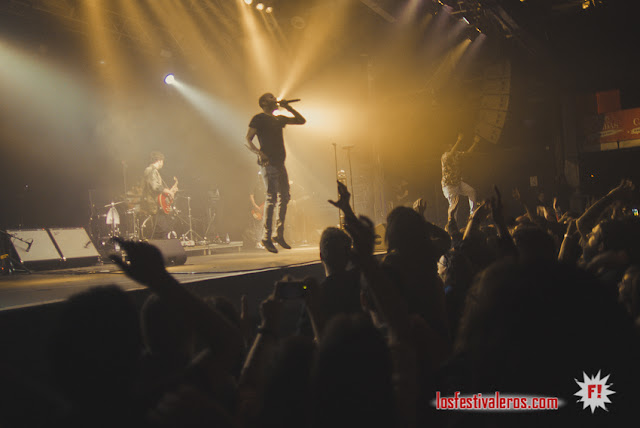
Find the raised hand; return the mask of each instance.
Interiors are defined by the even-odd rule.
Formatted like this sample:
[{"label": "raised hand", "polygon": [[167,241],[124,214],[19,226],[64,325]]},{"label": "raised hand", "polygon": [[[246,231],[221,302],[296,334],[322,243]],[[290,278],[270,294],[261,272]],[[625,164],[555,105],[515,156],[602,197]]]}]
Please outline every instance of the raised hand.
[{"label": "raised hand", "polygon": [[517,187],[512,190],[512,195],[515,200],[519,202],[521,201],[521,195],[519,190]]},{"label": "raised hand", "polygon": [[272,294],[260,304],[260,314],[262,321],[261,327],[267,330],[269,330],[275,333],[279,327],[282,314],[283,303],[281,299],[277,298],[274,293]]},{"label": "raised hand", "polygon": [[426,209],[426,201],[422,198],[418,198],[413,204],[413,209],[422,216],[424,216],[424,213]]},{"label": "raised hand", "polygon": [[329,200],[327,201],[344,212],[351,210],[349,203],[350,199],[350,194],[347,188],[347,186],[339,181],[337,181],[338,189],[338,193],[339,197],[337,201]]},{"label": "raised hand", "polygon": [[495,196],[490,198],[489,203],[489,209],[491,216],[496,224],[500,224],[504,222],[504,209],[499,189],[494,185]]},{"label": "raised hand", "polygon": [[240,329],[242,336],[246,343],[248,343],[250,337],[251,321],[248,306],[247,295],[243,294],[241,297],[240,308],[241,308],[240,313]]},{"label": "raised hand", "polygon": [[279,106],[288,110],[290,106],[288,101],[286,100],[282,100],[278,101],[278,103]]},{"label": "raised hand", "polygon": [[164,263],[163,257],[159,249],[146,242],[142,242],[128,241],[115,236],[112,240],[118,243],[125,252],[127,257],[125,261],[120,255],[111,255],[110,259],[120,267],[127,276],[144,285],[151,286],[165,279],[170,276],[166,270]]},{"label": "raised hand", "polygon": [[471,215],[471,219],[475,221],[481,221],[487,218],[491,210],[489,201],[483,201],[476,209]]},{"label": "raised hand", "polygon": [[355,256],[360,258],[369,256],[373,254],[375,243],[374,223],[367,217],[361,216],[355,221],[349,222],[344,226],[351,237],[352,237]]},{"label": "raised hand", "polygon": [[570,219],[572,220],[569,220],[565,236],[570,237],[571,237],[577,233],[578,231],[576,221],[575,219]]},{"label": "raised hand", "polygon": [[619,185],[610,191],[608,195],[617,199],[624,200],[630,199],[630,198],[635,187],[631,180],[623,179]]}]

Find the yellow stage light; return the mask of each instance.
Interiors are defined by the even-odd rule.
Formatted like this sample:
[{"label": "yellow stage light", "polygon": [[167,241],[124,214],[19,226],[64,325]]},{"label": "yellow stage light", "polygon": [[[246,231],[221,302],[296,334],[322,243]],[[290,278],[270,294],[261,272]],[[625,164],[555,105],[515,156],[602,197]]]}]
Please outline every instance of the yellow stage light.
[{"label": "yellow stage light", "polygon": [[264,5],[263,3],[259,3],[256,5],[256,9],[260,11],[262,11],[264,9]]}]

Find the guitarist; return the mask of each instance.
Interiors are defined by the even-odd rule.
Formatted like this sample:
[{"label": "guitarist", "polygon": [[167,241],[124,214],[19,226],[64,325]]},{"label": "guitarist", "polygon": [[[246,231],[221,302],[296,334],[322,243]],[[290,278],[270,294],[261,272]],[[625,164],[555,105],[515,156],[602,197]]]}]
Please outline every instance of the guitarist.
[{"label": "guitarist", "polygon": [[150,155],[151,164],[144,170],[144,185],[142,199],[142,209],[146,214],[155,216],[154,226],[154,230],[152,234],[153,238],[167,239],[170,231],[171,220],[168,214],[160,204],[163,196],[167,199],[172,200],[177,190],[176,184],[172,188],[168,188],[162,178],[159,171],[163,167],[165,157],[161,152],[153,151]]}]

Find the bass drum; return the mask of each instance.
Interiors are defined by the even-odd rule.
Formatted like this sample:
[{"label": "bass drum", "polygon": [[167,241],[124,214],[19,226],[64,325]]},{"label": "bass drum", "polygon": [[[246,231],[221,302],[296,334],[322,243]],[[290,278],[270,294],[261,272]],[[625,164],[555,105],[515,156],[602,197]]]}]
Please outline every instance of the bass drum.
[{"label": "bass drum", "polygon": [[153,239],[153,235],[155,230],[155,216],[149,214],[142,222],[140,226],[140,232],[142,240],[148,240]]},{"label": "bass drum", "polygon": [[[174,239],[178,237],[177,233],[173,229],[170,224],[165,225],[165,230],[169,229],[169,231],[164,233],[159,230],[163,229],[157,225],[157,218],[162,218],[155,215],[148,215],[142,222],[140,226],[140,230],[141,236],[143,240],[160,239]],[[170,223],[174,223],[168,217],[164,218]]]}]

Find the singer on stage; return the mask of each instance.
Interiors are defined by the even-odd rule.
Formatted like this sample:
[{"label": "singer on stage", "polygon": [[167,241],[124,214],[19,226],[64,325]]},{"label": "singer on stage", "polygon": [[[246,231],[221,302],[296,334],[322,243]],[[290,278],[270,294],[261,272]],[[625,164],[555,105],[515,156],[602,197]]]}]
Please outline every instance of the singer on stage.
[{"label": "singer on stage", "polygon": [[[290,192],[288,175],[285,166],[286,151],[284,146],[283,129],[287,124],[301,125],[306,123],[306,119],[297,111],[290,106],[287,100],[278,101],[272,93],[265,93],[259,99],[259,104],[263,112],[256,115],[251,119],[246,137],[248,149],[258,155],[258,163],[262,169],[262,175],[265,182],[266,190],[264,220],[264,233],[262,239],[262,243],[269,252],[278,253],[274,241],[286,250],[291,248],[284,238],[284,226],[288,203],[290,199]],[[278,207],[278,215],[276,225],[276,236],[272,238],[272,224],[276,199]],[[274,115],[279,106],[289,111],[294,116]],[[256,147],[253,140],[257,134],[260,148]]]}]

